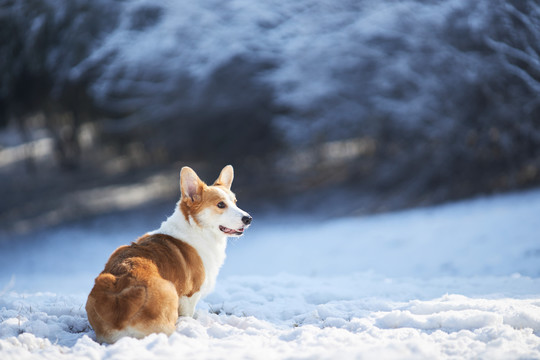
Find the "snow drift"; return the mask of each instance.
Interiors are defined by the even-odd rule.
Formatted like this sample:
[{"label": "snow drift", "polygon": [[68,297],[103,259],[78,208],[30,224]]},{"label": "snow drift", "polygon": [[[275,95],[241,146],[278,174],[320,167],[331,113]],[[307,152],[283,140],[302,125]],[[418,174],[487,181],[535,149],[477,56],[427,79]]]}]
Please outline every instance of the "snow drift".
[{"label": "snow drift", "polygon": [[194,318],[180,318],[173,336],[152,335],[142,340],[126,338],[110,346],[98,344],[86,318],[84,304],[93,279],[114,247],[132,241],[138,234],[153,227],[145,213],[128,219],[120,215],[113,215],[78,225],[58,227],[40,234],[39,242],[17,246],[2,240],[0,258],[3,267],[0,282],[6,285],[0,296],[0,355],[3,359],[90,358],[95,359],[195,357],[200,358],[375,358],[535,358],[540,356],[540,288],[537,214],[540,210],[540,192],[532,191],[429,208],[365,217],[317,221],[308,218],[280,217],[255,218],[252,230],[242,238],[229,244],[228,256],[215,291],[199,304]]}]

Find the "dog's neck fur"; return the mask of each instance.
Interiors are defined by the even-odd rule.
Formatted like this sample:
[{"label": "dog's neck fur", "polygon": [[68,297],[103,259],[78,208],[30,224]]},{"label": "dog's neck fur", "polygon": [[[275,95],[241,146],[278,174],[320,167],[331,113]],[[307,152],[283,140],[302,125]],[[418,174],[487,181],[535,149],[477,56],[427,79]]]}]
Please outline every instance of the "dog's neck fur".
[{"label": "dog's neck fur", "polygon": [[203,263],[205,270],[205,280],[201,290],[201,295],[204,296],[212,291],[215,285],[219,271],[225,260],[226,254],[227,236],[218,234],[214,231],[204,229],[197,224],[190,215],[186,221],[186,218],[180,209],[178,202],[173,213],[173,214],[163,221],[159,229],[151,232],[150,234],[163,234],[171,236],[192,246],[198,253]]}]

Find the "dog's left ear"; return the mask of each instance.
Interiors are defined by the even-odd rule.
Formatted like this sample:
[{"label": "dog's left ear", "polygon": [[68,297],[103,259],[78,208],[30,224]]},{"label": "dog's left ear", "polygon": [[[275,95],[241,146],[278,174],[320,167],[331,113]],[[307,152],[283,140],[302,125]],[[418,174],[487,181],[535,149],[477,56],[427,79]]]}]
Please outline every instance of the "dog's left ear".
[{"label": "dog's left ear", "polygon": [[230,189],[233,181],[234,175],[234,171],[232,166],[230,165],[226,165],[222,170],[218,178],[215,182],[214,185],[220,185]]}]

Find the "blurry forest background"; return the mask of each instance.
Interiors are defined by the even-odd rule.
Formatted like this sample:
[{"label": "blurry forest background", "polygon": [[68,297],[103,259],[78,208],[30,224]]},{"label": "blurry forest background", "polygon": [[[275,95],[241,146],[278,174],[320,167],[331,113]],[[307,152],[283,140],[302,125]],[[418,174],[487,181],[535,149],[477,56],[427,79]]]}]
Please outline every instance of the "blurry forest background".
[{"label": "blurry forest background", "polygon": [[285,207],[298,212],[316,208],[330,216],[390,210],[540,185],[540,3],[536,0],[281,0],[183,1],[117,0],[0,0],[0,230],[23,231],[101,213],[164,203],[171,209],[178,196],[178,170],[185,165],[192,166],[205,180],[212,181],[224,165],[232,163],[236,170],[235,189],[241,203],[263,208]]}]

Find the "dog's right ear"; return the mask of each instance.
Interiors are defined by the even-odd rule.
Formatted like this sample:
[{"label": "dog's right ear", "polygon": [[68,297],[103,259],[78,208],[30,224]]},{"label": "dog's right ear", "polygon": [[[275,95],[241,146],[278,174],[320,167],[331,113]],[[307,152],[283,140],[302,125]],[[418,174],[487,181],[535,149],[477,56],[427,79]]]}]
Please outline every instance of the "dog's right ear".
[{"label": "dog's right ear", "polygon": [[204,184],[197,175],[194,170],[189,167],[182,167],[180,174],[180,185],[182,198],[186,199],[190,199],[194,201],[200,200],[202,189]]}]

